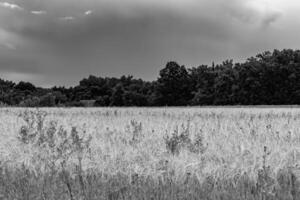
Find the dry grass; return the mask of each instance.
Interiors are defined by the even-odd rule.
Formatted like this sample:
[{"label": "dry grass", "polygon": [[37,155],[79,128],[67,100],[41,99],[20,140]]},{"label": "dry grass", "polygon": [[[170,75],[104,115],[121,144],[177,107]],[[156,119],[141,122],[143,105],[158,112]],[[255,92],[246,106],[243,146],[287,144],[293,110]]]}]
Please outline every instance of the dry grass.
[{"label": "dry grass", "polygon": [[0,155],[1,168],[0,179],[0,199],[138,199],[292,199],[300,199],[300,131],[300,109],[277,108],[131,108],[71,109],[31,109],[3,108],[0,112],[0,132],[1,136]]}]

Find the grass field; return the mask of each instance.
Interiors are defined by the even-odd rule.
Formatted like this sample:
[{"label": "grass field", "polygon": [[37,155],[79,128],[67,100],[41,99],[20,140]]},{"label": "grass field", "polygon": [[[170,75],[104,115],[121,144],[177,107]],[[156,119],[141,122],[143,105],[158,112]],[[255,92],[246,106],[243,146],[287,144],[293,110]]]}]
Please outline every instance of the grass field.
[{"label": "grass field", "polygon": [[254,199],[265,200],[269,199],[288,200],[300,199],[300,108],[257,108],[219,107],[217,108],[109,108],[87,109],[82,108],[62,109],[45,109],[1,108],[0,113],[0,199],[18,200],[47,199],[94,200],[99,199],[173,199]]}]

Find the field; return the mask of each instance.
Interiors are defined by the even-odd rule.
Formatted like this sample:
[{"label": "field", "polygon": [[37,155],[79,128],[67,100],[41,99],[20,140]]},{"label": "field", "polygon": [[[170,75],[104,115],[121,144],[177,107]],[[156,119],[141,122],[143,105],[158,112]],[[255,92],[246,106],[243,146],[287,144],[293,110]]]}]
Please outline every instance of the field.
[{"label": "field", "polygon": [[121,199],[151,200],[162,199],[221,199],[253,199],[265,200],[269,199],[288,200],[300,199],[300,109],[296,108],[220,108],[106,108],[90,109],[80,108],[64,109],[60,108],[45,109],[5,108],[0,109],[0,199],[17,200],[52,200],[68,199],[72,200]]}]

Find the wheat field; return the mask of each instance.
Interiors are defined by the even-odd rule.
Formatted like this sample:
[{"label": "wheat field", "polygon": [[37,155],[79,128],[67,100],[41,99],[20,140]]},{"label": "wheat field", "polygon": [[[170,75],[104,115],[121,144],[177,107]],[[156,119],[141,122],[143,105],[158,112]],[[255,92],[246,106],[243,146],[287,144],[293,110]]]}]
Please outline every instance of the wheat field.
[{"label": "wheat field", "polygon": [[47,108],[43,109],[5,108],[0,109],[0,199],[69,199],[73,200],[108,199],[253,199],[300,199],[300,108],[237,108],[233,107],[197,108],[190,108],[69,108]]}]

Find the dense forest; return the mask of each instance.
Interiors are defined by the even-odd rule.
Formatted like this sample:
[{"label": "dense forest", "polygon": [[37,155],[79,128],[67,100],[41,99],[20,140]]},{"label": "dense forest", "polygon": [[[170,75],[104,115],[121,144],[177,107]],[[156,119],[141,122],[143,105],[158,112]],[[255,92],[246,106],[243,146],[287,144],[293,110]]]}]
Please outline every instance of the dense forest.
[{"label": "dense forest", "polygon": [[150,82],[145,81],[141,79],[136,79],[131,76],[124,76],[117,78],[98,77],[92,75],[80,81],[78,86],[72,87],[53,87],[49,89],[37,87],[30,83],[22,81],[18,83],[0,79],[0,101],[2,106],[41,107],[64,106],[68,107],[77,106],[179,106],[214,105],[292,105],[300,104],[300,50],[285,49],[281,51],[275,50],[272,52],[264,52],[248,59],[242,63],[235,63],[231,60],[226,60],[222,64],[202,65],[197,67],[187,68],[175,62],[168,62],[160,72],[157,80]]}]

